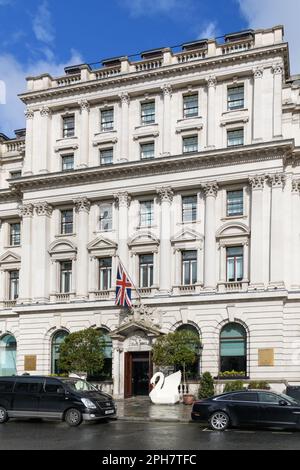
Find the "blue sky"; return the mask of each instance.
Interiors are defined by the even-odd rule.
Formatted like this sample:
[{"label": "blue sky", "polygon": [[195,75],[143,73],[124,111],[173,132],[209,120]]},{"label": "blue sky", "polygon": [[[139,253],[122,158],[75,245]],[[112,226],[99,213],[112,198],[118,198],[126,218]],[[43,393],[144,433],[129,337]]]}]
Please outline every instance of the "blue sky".
[{"label": "blue sky", "polygon": [[286,29],[286,37],[293,46],[291,52],[292,68],[294,72],[300,73],[300,61],[299,57],[300,41],[298,34],[300,11],[300,0],[220,0],[45,0],[0,0],[0,80],[5,82],[6,89],[5,104],[0,85],[0,131],[12,136],[13,130],[24,126],[24,114],[22,105],[15,96],[26,89],[25,76],[48,72],[55,76],[63,73],[63,66],[85,62],[89,63],[113,56],[134,54],[144,50],[164,46],[173,46],[191,40],[204,37],[214,37],[249,27],[267,27],[283,23]]}]

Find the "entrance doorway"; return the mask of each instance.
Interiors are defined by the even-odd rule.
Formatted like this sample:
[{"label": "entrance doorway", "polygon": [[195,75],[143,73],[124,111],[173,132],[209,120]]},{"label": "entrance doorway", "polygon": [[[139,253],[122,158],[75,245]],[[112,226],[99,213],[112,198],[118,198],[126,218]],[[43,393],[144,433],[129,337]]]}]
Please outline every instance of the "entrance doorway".
[{"label": "entrance doorway", "polygon": [[126,399],[133,396],[144,396],[149,394],[150,388],[150,380],[152,376],[153,371],[151,357],[151,351],[147,352],[129,352],[125,354],[125,388],[124,393]]}]

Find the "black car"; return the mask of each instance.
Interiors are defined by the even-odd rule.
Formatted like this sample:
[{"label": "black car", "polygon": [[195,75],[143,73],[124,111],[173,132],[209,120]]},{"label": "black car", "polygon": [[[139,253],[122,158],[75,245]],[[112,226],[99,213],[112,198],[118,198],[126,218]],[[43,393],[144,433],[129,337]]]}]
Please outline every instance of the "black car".
[{"label": "black car", "polygon": [[102,392],[98,391],[95,387],[84,380],[77,378],[30,377],[26,376],[19,377],[0,377],[0,424],[6,422],[10,418],[47,418],[63,420],[71,426],[78,426],[83,420],[90,421],[105,419],[116,416],[116,407],[114,402],[110,396]]},{"label": "black car", "polygon": [[269,427],[277,427],[300,428],[300,402],[289,396],[270,391],[258,390],[246,390],[223,394],[199,401],[194,402],[191,416],[193,420],[208,422],[213,430],[224,431],[230,426],[236,427],[246,425],[251,425]]}]

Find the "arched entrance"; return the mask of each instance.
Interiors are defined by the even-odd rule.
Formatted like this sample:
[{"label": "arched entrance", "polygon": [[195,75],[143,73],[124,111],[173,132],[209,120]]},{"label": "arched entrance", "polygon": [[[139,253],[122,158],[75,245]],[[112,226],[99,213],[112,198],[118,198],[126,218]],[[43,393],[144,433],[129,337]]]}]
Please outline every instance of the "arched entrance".
[{"label": "arched entrance", "polygon": [[9,376],[17,374],[16,362],[16,358],[17,344],[15,337],[12,335],[8,334],[3,336],[0,340],[0,376]]},{"label": "arched entrance", "polygon": [[65,339],[68,335],[69,334],[67,331],[63,330],[59,330],[54,334],[52,338],[51,351],[51,373],[54,374],[59,374],[62,372],[59,367],[60,348]]}]

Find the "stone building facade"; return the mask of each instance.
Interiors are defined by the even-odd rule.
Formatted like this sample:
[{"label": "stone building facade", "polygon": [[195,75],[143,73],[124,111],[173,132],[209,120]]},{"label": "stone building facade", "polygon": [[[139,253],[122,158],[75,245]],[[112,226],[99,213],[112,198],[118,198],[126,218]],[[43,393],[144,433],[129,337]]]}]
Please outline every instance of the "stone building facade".
[{"label": "stone building facade", "polygon": [[[284,379],[295,384],[300,379],[300,76],[290,76],[288,46],[283,37],[283,26],[269,29],[242,32],[225,36],[225,41],[207,40],[184,44],[178,53],[167,48],[144,52],[136,62],[124,57],[104,61],[99,68],[92,69],[87,65],[68,67],[62,77],[54,78],[47,74],[27,78],[27,90],[19,97],[26,104],[26,130],[17,131],[13,140],[0,133],[1,186],[0,195],[0,374],[15,373],[47,374],[57,371],[59,345],[67,333],[90,327],[101,329],[106,335],[106,387],[117,397],[145,393],[152,370],[151,348],[158,335],[186,327],[199,333],[203,345],[193,379],[208,369],[216,378],[232,368],[250,379],[265,379],[279,387]],[[133,314],[115,306],[115,281],[119,256],[142,296],[133,293],[135,307]]]}]

